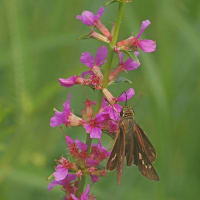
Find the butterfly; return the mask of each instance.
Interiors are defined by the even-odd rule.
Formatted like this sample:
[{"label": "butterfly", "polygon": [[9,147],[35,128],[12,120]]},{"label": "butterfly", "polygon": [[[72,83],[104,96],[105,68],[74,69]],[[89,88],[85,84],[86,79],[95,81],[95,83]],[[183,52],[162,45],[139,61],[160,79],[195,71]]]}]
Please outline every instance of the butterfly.
[{"label": "butterfly", "polygon": [[119,184],[121,179],[123,168],[124,158],[126,157],[127,166],[136,165],[143,176],[147,178],[155,181],[159,181],[159,177],[157,173],[152,164],[156,158],[156,152],[153,146],[143,131],[140,127],[135,121],[135,115],[133,109],[129,106],[124,106],[120,114],[119,130],[118,130],[110,156],[107,163],[106,170],[112,170],[116,169],[117,173],[117,179]]}]

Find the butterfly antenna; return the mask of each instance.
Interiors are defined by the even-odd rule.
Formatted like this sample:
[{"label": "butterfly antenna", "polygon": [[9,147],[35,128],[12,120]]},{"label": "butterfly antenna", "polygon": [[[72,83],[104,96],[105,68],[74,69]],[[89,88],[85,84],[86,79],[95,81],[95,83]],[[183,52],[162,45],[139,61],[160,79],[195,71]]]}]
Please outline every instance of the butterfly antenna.
[{"label": "butterfly antenna", "polygon": [[127,94],[125,90],[126,97],[125,106],[127,106]]}]

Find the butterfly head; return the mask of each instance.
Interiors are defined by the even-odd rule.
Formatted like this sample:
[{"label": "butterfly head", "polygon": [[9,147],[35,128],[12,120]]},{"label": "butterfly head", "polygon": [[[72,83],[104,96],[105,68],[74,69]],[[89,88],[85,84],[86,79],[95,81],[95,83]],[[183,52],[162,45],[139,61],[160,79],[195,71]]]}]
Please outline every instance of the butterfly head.
[{"label": "butterfly head", "polygon": [[129,106],[124,106],[122,109],[121,113],[120,111],[120,116],[126,118],[133,118],[134,117],[134,113],[133,109]]}]

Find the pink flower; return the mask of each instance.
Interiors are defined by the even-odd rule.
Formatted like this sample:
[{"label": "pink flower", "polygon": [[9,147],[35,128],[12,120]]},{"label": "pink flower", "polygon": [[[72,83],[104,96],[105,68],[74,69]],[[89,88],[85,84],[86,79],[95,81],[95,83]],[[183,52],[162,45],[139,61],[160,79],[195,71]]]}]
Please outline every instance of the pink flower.
[{"label": "pink flower", "polygon": [[72,76],[66,79],[62,78],[59,78],[59,83],[60,81],[61,86],[68,87],[70,87],[76,84],[85,85],[89,85],[90,83],[90,81],[89,80],[79,76],[75,75],[76,76]]},{"label": "pink flower", "polygon": [[[98,49],[95,57],[92,56],[90,52],[83,52],[80,58],[80,61],[85,65],[91,69],[88,71],[83,72],[80,76],[75,75],[70,77],[66,79],[62,78],[59,79],[60,85],[66,87],[70,87],[76,84],[79,84],[89,86],[96,89],[100,89],[102,88],[103,80],[103,75],[100,68],[105,62],[108,52],[107,48],[104,46],[102,46],[99,48]],[[87,78],[84,77],[88,76],[87,77]]]},{"label": "pink flower", "polygon": [[95,175],[91,175],[91,179],[94,184],[96,182],[99,181],[99,177]]},{"label": "pink flower", "polygon": [[104,64],[105,63],[105,59],[107,56],[108,52],[107,47],[103,46],[99,47],[98,49],[95,57],[92,56],[90,52],[83,52],[80,58],[80,60],[83,64],[92,69],[95,65],[98,66],[100,66]]},{"label": "pink flower", "polygon": [[66,140],[66,144],[67,142],[68,146],[73,145],[75,144],[78,148],[80,151],[85,152],[86,152],[88,148],[87,144],[84,143],[79,140],[75,140],[75,141],[71,138],[68,136],[66,136],[65,138]]},{"label": "pink flower", "polygon": [[70,107],[70,101],[72,97],[71,93],[68,98],[64,104],[63,105],[63,111],[61,112],[57,110],[56,110],[54,115],[50,120],[50,126],[53,127],[60,126],[58,125],[65,124],[67,126],[77,126],[81,125],[82,121],[82,119],[72,113]]},{"label": "pink flower", "polygon": [[82,14],[77,16],[76,18],[82,21],[82,23],[87,25],[88,26],[95,26],[98,21],[104,12],[104,8],[103,7],[99,9],[96,15],[95,16],[92,12],[88,11],[87,10],[82,12]]},{"label": "pink flower", "polygon": [[72,199],[75,200],[89,200],[90,199],[89,196],[90,190],[90,186],[88,183],[86,190],[86,191],[81,194],[80,198],[78,198],[73,194],[71,194]]},{"label": "pink flower", "polygon": [[129,71],[137,69],[140,65],[139,59],[137,62],[130,58],[128,58],[125,62],[123,61],[124,57],[122,52],[120,52],[119,55],[119,66],[121,66],[122,70],[126,70]]},{"label": "pink flower", "polygon": [[60,78],[59,81],[61,85],[61,86],[70,87],[76,84],[76,82],[77,76],[75,75],[66,79]]},{"label": "pink flower", "polygon": [[156,50],[156,42],[152,40],[140,40],[140,38],[145,29],[152,23],[148,20],[145,20],[144,22],[143,20],[139,33],[136,38],[137,38],[137,43],[138,47],[142,49],[145,52],[152,52]]},{"label": "pink flower", "polygon": [[87,152],[88,147],[87,144],[84,143],[79,140],[75,140],[75,141],[71,138],[68,136],[65,137],[66,141],[66,142],[70,151],[71,155],[81,160],[82,160],[86,159],[88,155]]},{"label": "pink flower", "polygon": [[109,157],[110,153],[110,152],[107,151],[105,147],[103,147],[100,143],[98,144],[92,144],[92,148],[90,149],[92,149],[88,159],[86,161],[87,166],[90,167],[95,167],[99,165],[101,161],[102,162],[105,159]]},{"label": "pink flower", "polygon": [[99,115],[98,113],[94,119],[90,119],[89,121],[84,123],[84,125],[83,125],[87,133],[89,133],[91,138],[95,138],[100,139],[101,137],[102,131],[101,129],[103,128],[103,124],[105,120],[105,118],[104,113],[99,113]]},{"label": "pink flower", "polygon": [[68,174],[68,170],[71,169],[73,169],[74,165],[68,160],[67,161],[64,157],[60,157],[62,158],[58,160],[58,166],[57,164],[56,169],[54,173],[53,174],[54,177],[56,181],[60,181],[64,179],[65,179],[65,178]]},{"label": "pink flower", "polygon": [[146,21],[143,21],[138,35],[136,36],[138,37],[132,36],[130,37],[125,40],[123,40],[117,43],[116,51],[123,50],[132,50],[137,51],[137,49],[138,47],[144,51],[145,52],[152,52],[156,50],[156,42],[152,40],[142,40],[140,39],[142,34],[146,28],[150,25],[151,22],[148,20],[144,20]]},{"label": "pink flower", "polygon": [[117,67],[110,73],[109,78],[109,83],[110,83],[118,77],[121,72],[126,71],[136,70],[140,65],[140,64],[139,60],[135,61],[133,59],[129,58],[125,61],[123,61],[124,57],[122,52],[118,52],[119,58],[119,62]]},{"label": "pink flower", "polygon": [[[87,25],[88,26],[96,27],[103,35],[99,34],[100,38],[101,37],[107,36],[105,38],[108,42],[112,40],[112,37],[109,31],[104,24],[101,23],[100,18],[104,12],[104,8],[102,6],[98,11],[98,13],[96,15],[89,11],[86,11],[88,10],[82,12],[82,14],[77,16],[76,18],[82,21],[82,23]],[[91,36],[95,38],[96,37],[92,34],[96,33],[92,30]],[[97,32],[95,35],[98,34]]]},{"label": "pink flower", "polygon": [[76,175],[74,174],[67,174],[67,176],[65,176],[65,178],[59,181],[57,181],[55,180],[51,182],[48,186],[48,190],[50,190],[54,187],[58,185],[62,185],[64,189],[71,190],[71,182],[76,179]]},{"label": "pink flower", "polygon": [[115,121],[119,121],[120,117],[120,116],[119,114],[122,108],[122,106],[118,104],[114,103],[116,104],[111,105],[113,106],[109,105],[105,106],[103,110],[104,113],[108,114],[110,119]]},{"label": "pink flower", "polygon": [[129,88],[127,91],[123,92],[121,96],[117,98],[117,101],[124,102],[128,100],[134,96],[135,94],[135,92],[133,88]]},{"label": "pink flower", "polygon": [[71,112],[70,105],[70,100],[72,97],[71,93],[68,98],[64,104],[63,105],[63,112],[57,111],[56,111],[54,116],[50,119],[50,125],[51,127],[55,127],[58,126],[62,124],[66,124],[68,119]]},{"label": "pink flower", "polygon": [[109,132],[112,133],[116,132],[119,128],[118,125],[118,123],[112,120],[111,120],[109,121],[108,122]]},{"label": "pink flower", "polygon": [[62,180],[67,176],[68,172],[68,168],[67,168],[64,166],[59,164],[58,166],[57,164],[56,170],[53,174],[56,181],[58,181]]}]

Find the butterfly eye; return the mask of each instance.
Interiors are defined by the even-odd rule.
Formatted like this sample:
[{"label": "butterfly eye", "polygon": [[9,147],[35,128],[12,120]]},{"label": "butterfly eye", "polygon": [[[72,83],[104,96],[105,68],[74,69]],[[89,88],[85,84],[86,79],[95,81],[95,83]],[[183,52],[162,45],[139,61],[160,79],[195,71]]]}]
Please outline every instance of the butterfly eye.
[{"label": "butterfly eye", "polygon": [[123,111],[121,111],[120,114],[121,118],[123,115]]}]

